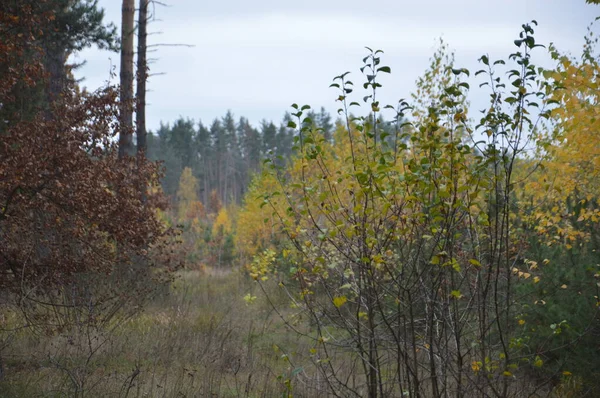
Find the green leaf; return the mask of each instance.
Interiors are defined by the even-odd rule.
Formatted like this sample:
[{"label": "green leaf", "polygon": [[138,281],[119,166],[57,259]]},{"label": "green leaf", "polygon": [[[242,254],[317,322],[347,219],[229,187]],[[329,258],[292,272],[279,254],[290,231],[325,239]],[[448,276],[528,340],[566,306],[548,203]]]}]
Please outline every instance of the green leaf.
[{"label": "green leaf", "polygon": [[299,368],[294,369],[291,374],[292,378],[293,377],[297,375],[303,371],[303,368],[301,367],[297,367]]}]

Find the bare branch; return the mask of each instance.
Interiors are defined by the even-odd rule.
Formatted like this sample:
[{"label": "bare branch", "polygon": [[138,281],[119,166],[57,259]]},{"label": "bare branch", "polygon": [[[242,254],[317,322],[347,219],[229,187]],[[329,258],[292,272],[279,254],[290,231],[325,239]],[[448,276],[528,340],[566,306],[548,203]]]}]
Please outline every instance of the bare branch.
[{"label": "bare branch", "polygon": [[195,47],[195,45],[188,44],[174,43],[156,43],[158,44],[148,45],[148,48],[161,47]]}]

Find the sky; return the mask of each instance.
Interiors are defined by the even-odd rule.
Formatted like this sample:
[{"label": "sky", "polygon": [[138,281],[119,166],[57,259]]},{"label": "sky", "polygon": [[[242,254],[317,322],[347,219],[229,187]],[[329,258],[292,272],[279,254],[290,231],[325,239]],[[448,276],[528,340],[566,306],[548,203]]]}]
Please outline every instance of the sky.
[{"label": "sky", "polygon": [[[156,6],[148,40],[149,44],[183,44],[192,46],[156,46],[148,56],[155,59],[150,68],[147,119],[148,129],[155,130],[163,123],[172,123],[181,116],[208,124],[231,110],[237,119],[243,115],[255,126],[263,119],[279,122],[292,103],[308,104],[317,109],[322,106],[335,115],[337,92],[329,86],[335,76],[350,70],[355,83],[363,80],[359,69],[366,54],[365,46],[383,50],[382,63],[391,67],[392,74],[382,78],[381,103],[396,104],[399,98],[409,98],[418,77],[423,74],[441,37],[455,53],[455,66],[479,70],[478,58],[485,53],[492,59],[505,58],[516,49],[513,43],[523,23],[537,20],[536,41],[541,44],[554,43],[561,51],[579,55],[588,26],[600,12],[599,6],[585,4],[585,0],[399,0],[371,1],[305,0],[298,2],[279,0],[223,0],[219,2],[192,0],[160,0],[168,2],[168,7]],[[119,54],[91,48],[74,55],[73,60],[87,63],[75,73],[89,91],[111,83],[118,83]],[[99,0],[99,6],[105,9],[105,20],[120,26],[121,0]],[[481,108],[488,94],[472,83],[471,105]],[[538,50],[537,61],[550,67],[547,51]]]}]

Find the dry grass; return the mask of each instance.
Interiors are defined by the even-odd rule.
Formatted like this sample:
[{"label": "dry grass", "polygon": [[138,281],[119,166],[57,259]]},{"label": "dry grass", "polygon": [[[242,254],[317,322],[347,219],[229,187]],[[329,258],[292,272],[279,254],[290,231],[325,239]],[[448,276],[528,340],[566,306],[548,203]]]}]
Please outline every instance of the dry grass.
[{"label": "dry grass", "polygon": [[[289,332],[270,304],[265,299],[254,282],[238,272],[209,271],[183,271],[171,286],[170,293],[156,299],[142,312],[112,331],[75,328],[54,336],[39,336],[25,330],[13,336],[13,340],[2,353],[6,377],[0,382],[0,397],[56,397],[60,396],[119,397],[264,397],[287,396],[290,389],[294,388],[294,396],[314,396],[317,387],[308,375],[308,367],[294,367],[282,352],[302,363],[309,360],[301,356],[310,350],[294,334]],[[269,287],[274,298],[281,297],[281,311],[289,311],[275,284]],[[243,298],[248,293],[258,296],[250,305]]]},{"label": "dry grass", "polygon": [[[265,284],[270,300],[266,299],[258,285],[240,272],[208,269],[204,271],[182,271],[167,293],[158,297],[143,311],[112,330],[89,329],[83,325],[55,335],[41,336],[26,328],[12,335],[2,354],[5,375],[0,382],[0,397],[291,397],[328,397],[327,382],[318,371],[311,355],[311,340],[300,338],[286,326],[277,313],[281,313],[293,320],[293,311],[288,305],[289,301],[273,280]],[[348,378],[350,384],[365,384],[356,362],[356,357],[344,351],[330,353],[335,362],[340,364],[339,374]],[[579,386],[564,383],[552,393],[556,397],[578,397]],[[20,322],[15,314],[4,312],[0,316],[3,327]],[[301,320],[295,327],[310,335],[310,324]],[[249,304],[243,299],[247,293],[256,298]]]}]

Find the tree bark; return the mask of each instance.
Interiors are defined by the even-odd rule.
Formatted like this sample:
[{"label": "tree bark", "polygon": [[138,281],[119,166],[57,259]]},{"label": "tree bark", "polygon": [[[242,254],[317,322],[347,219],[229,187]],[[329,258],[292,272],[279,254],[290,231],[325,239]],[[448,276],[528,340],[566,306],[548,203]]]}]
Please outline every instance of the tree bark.
[{"label": "tree bark", "polygon": [[119,140],[119,158],[132,154],[133,150],[132,134],[133,128],[133,77],[134,43],[134,22],[135,0],[123,0],[122,5],[121,59],[120,70],[120,128],[121,128]]},{"label": "tree bark", "polygon": [[48,71],[48,82],[47,91],[48,107],[60,99],[63,92],[67,84],[67,76],[65,66],[68,57],[66,49],[58,44],[49,44],[45,46],[45,53],[44,66],[47,73]]},{"label": "tree bark", "polygon": [[137,151],[138,155],[145,154],[147,149],[146,113],[145,114],[146,100],[146,84],[148,67],[147,66],[147,31],[148,9],[149,0],[139,0],[138,35],[137,71],[136,113],[136,125]]}]

